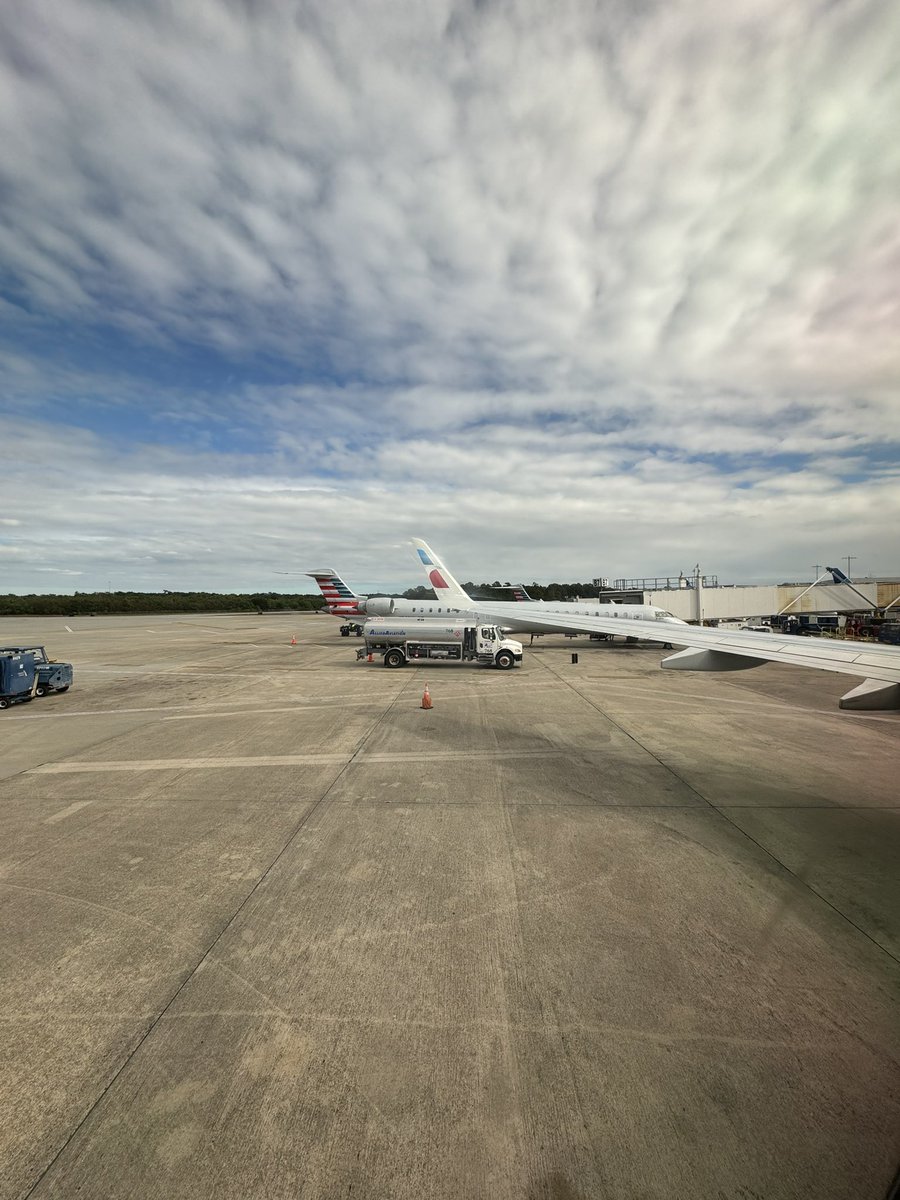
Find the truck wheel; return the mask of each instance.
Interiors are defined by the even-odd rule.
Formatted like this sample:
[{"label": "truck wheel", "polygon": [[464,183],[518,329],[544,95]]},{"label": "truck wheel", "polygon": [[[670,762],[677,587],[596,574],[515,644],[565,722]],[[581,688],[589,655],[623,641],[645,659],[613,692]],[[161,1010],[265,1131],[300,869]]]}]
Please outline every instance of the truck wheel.
[{"label": "truck wheel", "polygon": [[35,696],[40,697],[45,696],[47,689],[43,686],[38,686],[35,690]]},{"label": "truck wheel", "polygon": [[0,709],[5,709],[9,707],[10,703],[8,699],[4,698],[0,698]]},{"label": "truck wheel", "polygon": [[384,657],[384,666],[394,668],[404,666],[405,658],[401,650],[394,648],[389,650]]},{"label": "truck wheel", "polygon": [[514,656],[509,650],[502,650],[496,655],[495,662],[497,667],[502,670],[511,669],[514,665]]}]

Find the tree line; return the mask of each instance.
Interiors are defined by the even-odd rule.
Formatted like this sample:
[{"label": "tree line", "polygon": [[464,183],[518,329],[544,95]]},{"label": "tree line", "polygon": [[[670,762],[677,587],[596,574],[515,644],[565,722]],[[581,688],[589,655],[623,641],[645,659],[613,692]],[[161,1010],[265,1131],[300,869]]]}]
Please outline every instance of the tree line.
[{"label": "tree line", "polygon": [[217,612],[264,612],[290,610],[316,610],[324,604],[322,594],[288,594],[276,593],[226,594],[206,592],[172,592],[160,593],[122,592],[77,592],[73,595],[32,594],[28,595],[0,595],[0,615],[52,615],[75,616],[92,615]]},{"label": "tree line", "polygon": [[[58,594],[0,595],[0,615],[37,615],[62,616],[149,614],[164,613],[313,611],[326,606],[321,593],[293,594],[278,593],[148,592],[117,591],[113,592],[77,592],[72,595]],[[526,584],[529,595],[536,600],[558,601],[597,596],[597,590],[592,584],[574,583],[557,583],[546,585]],[[469,581],[462,586],[473,598],[485,600],[513,600],[509,584]],[[399,594],[404,598],[426,600],[435,598],[433,590],[420,585]]]}]

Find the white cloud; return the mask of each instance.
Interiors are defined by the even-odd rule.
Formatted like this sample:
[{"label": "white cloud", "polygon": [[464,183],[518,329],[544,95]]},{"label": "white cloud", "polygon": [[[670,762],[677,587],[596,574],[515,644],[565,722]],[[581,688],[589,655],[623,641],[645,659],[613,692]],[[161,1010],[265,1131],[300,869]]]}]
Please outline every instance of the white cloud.
[{"label": "white cloud", "polygon": [[[379,546],[418,532],[433,538],[464,573],[495,575],[484,527],[501,526],[507,574],[664,574],[700,554],[725,571],[777,574],[833,541],[896,571],[898,384],[900,225],[897,220],[900,8],[873,0],[644,3],[414,3],[308,6],[200,2],[112,6],[93,0],[37,0],[0,11],[0,134],[4,147],[0,256],[11,286],[0,301],[10,340],[2,355],[8,443],[66,462],[64,479],[30,473],[3,523],[6,557],[52,569],[139,573],[149,584],[187,578],[202,553],[204,578],[248,587],[263,578],[279,538],[292,561],[342,554],[368,581],[385,578]],[[163,363],[188,363],[183,382],[159,384],[149,368],[103,357],[110,328]],[[228,386],[210,383],[185,346],[234,365]],[[388,578],[406,581],[402,558]]]},{"label": "white cloud", "polygon": [[[293,459],[285,466],[266,459],[254,474],[238,456],[145,446],[138,457],[91,435],[58,426],[54,437],[42,429],[48,460],[65,455],[65,475],[35,479],[25,461],[8,478],[17,498],[18,527],[7,536],[6,590],[44,589],[47,570],[81,572],[79,588],[158,587],[306,589],[305,580],[287,581],[276,572],[333,564],[362,586],[409,586],[420,581],[411,553],[384,549],[419,534],[436,544],[462,576],[479,579],[620,576],[673,573],[699,559],[723,578],[803,576],[808,558],[853,553],[874,570],[897,571],[883,551],[894,544],[900,489],[898,473],[850,483],[826,469],[780,470],[772,464],[723,473],[715,464],[673,454],[605,446],[602,440],[566,434],[559,438],[523,429],[493,427],[469,440],[459,434],[440,443],[408,436],[359,462],[352,476],[326,476]],[[0,427],[3,439],[34,439],[38,431],[20,422]]]},{"label": "white cloud", "polygon": [[349,3],[320,12],[214,4],[114,8],[85,0],[37,0],[8,19],[3,138],[11,168],[5,255],[33,299],[46,310],[116,321],[146,315],[163,330],[235,349],[263,344],[291,357],[322,338],[336,366],[358,364],[361,350],[390,375],[432,370],[447,383],[464,357],[512,379],[611,369],[653,379],[680,374],[708,382],[762,385],[777,375],[814,386],[882,383],[896,361],[898,231],[895,202],[900,153],[896,139],[898,18],[894,7],[873,3],[603,5],[463,5],[399,5],[380,9]]}]

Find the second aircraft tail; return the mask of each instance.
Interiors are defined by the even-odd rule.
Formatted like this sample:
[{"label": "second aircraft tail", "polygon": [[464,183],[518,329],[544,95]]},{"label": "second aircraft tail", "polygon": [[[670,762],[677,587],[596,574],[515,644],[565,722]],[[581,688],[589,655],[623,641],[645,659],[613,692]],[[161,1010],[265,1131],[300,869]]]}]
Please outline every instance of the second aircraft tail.
[{"label": "second aircraft tail", "polygon": [[359,602],[365,598],[352,590],[335,571],[327,569],[322,570],[307,572],[308,575],[315,579],[325,599],[329,612],[335,615],[346,616],[360,615]]},{"label": "second aircraft tail", "polygon": [[453,606],[463,604],[471,606],[471,599],[440,559],[425,542],[419,539],[412,539],[418,557],[437,599]]}]

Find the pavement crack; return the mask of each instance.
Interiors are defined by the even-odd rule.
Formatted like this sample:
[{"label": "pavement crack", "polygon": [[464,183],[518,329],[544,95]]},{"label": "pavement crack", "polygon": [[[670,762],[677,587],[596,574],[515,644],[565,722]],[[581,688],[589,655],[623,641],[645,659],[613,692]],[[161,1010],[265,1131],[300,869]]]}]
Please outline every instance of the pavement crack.
[{"label": "pavement crack", "polygon": [[900,958],[869,933],[804,877],[792,868],[773,851],[741,827],[729,814],[726,808],[713,803],[681,774],[607,712],[550,664],[542,661],[541,666],[570,688],[572,692],[580,698],[667,771],[743,838],[750,842],[801,888],[814,896],[893,962],[900,964]]},{"label": "pavement crack", "polygon": [[[291,829],[280,848],[230,915],[225,920],[164,1005],[150,1022],[108,1081],[24,1194],[22,1200],[28,1200],[49,1174],[129,1066],[135,1057],[212,954],[216,947],[312,817],[327,803],[329,795],[372,735],[394,709],[400,699],[409,689],[412,677],[404,685],[361,738],[349,760],[317,800],[311,803]],[[276,1008],[271,998],[254,988],[258,995]]]}]

